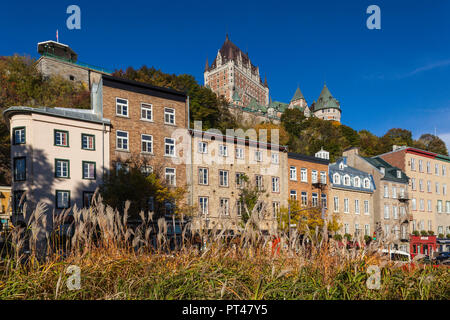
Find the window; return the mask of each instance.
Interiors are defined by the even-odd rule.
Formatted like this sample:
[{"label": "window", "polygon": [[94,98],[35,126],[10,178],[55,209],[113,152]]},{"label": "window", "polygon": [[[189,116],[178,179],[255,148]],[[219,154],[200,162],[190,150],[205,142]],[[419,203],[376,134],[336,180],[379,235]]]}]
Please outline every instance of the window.
[{"label": "window", "polygon": [[227,198],[221,198],[220,201],[220,214],[223,215],[228,216],[229,214],[229,199]]},{"label": "window", "polygon": [[446,213],[450,213],[450,201],[446,201]]},{"label": "window", "polygon": [[70,191],[64,190],[57,190],[56,193],[56,208],[58,209],[62,209],[69,208],[70,206]]},{"label": "window", "polygon": [[350,176],[346,175],[344,177],[344,185],[349,186],[350,186]]},{"label": "window", "polygon": [[322,207],[327,208],[327,195],[322,193],[321,195],[321,199]]},{"label": "window", "polygon": [[390,218],[389,207],[388,205],[384,205],[384,219],[388,219]]},{"label": "window", "polygon": [[370,226],[369,224],[365,224],[364,227],[364,235],[366,236],[370,236]]},{"label": "window", "polygon": [[69,160],[57,159],[55,159],[55,177],[58,178],[69,178],[70,176],[70,167]]},{"label": "window", "polygon": [[175,140],[171,138],[165,138],[165,156],[169,156],[174,157],[175,155]]},{"label": "window", "polygon": [[415,159],[413,158],[411,158],[411,170],[415,171],[416,170],[415,165]]},{"label": "window", "polygon": [[291,190],[290,193],[290,199],[295,200],[297,200],[297,191],[295,190]]},{"label": "window", "polygon": [[223,157],[227,157],[228,155],[228,149],[227,145],[219,145],[219,155]]},{"label": "window", "polygon": [[364,200],[364,214],[369,215],[369,200]]},{"label": "window", "polygon": [[336,172],[333,176],[333,184],[340,184],[340,175],[337,173]]},{"label": "window", "polygon": [[83,175],[82,173],[83,179],[95,180],[96,178],[96,164],[95,162],[91,162],[83,161],[82,163],[83,171]]},{"label": "window", "polygon": [[141,120],[149,121],[153,121],[152,105],[151,104],[147,104],[141,103]]},{"label": "window", "polygon": [[355,177],[354,180],[354,187],[360,188],[359,187],[361,186],[361,182],[359,181],[361,181],[359,177]]},{"label": "window", "polygon": [[175,110],[171,108],[164,108],[164,116],[165,124],[175,125]]},{"label": "window", "polygon": [[165,179],[168,184],[172,186],[175,186],[176,184],[176,175],[175,168],[165,168]]},{"label": "window", "polygon": [[148,165],[145,165],[141,166],[141,173],[145,176],[147,177],[148,176],[152,173],[153,173],[153,167]]},{"label": "window", "polygon": [[437,181],[435,184],[435,190],[436,194],[440,194],[440,189],[439,184]]},{"label": "window", "polygon": [[262,151],[256,150],[255,151],[255,161],[260,162],[262,162]]},{"label": "window", "polygon": [[204,154],[208,153],[208,143],[206,142],[198,142],[198,152]]},{"label": "window", "polygon": [[13,128],[13,144],[16,145],[21,144],[25,144],[26,142],[25,127],[16,127],[18,128]]},{"label": "window", "polygon": [[393,206],[392,211],[393,209],[393,219],[398,219],[398,208],[397,206]]},{"label": "window", "polygon": [[[419,189],[422,193],[424,191],[424,187],[423,180],[421,179],[419,179]],[[431,187],[430,180],[429,182],[428,180],[427,185],[428,192],[430,192]]]},{"label": "window", "polygon": [[438,213],[442,213],[443,206],[442,205],[442,200],[437,200],[437,211]]},{"label": "window", "polygon": [[119,150],[124,150],[128,151],[129,143],[128,136],[128,132],[124,131],[117,131],[116,134],[116,148]]},{"label": "window", "polygon": [[339,199],[336,195],[334,198],[334,212],[338,212],[339,210]]},{"label": "window", "polygon": [[308,200],[307,196],[307,192],[303,191],[301,193],[301,202],[302,206],[307,206]]},{"label": "window", "polygon": [[360,209],[359,200],[357,199],[355,199],[355,214],[360,214]]},{"label": "window", "polygon": [[317,207],[318,205],[318,194],[316,193],[312,193],[312,205],[313,207]]},{"label": "window", "polygon": [[420,199],[419,204],[420,211],[424,211],[425,210],[424,205],[424,199]]},{"label": "window", "polygon": [[96,136],[87,134],[83,134],[81,135],[82,143],[82,149],[85,150],[95,150],[95,137]]},{"label": "window", "polygon": [[271,159],[273,164],[279,164],[279,154],[277,153],[272,153],[271,155]]},{"label": "window", "polygon": [[236,205],[237,215],[240,216],[241,216],[244,211],[245,211],[244,202],[239,200],[236,201]]},{"label": "window", "polygon": [[323,184],[327,184],[327,175],[325,171],[321,171],[320,174],[320,182]]},{"label": "window", "polygon": [[364,188],[369,189],[370,187],[370,180],[367,178],[365,178],[364,181]]},{"label": "window", "polygon": [[411,206],[412,206],[412,210],[415,210],[413,211],[417,210],[416,198],[414,198],[410,201],[412,201]]},{"label": "window", "polygon": [[345,234],[349,234],[350,230],[349,232],[349,224],[348,223],[344,223],[344,232]]},{"label": "window", "polygon": [[141,134],[141,142],[142,150],[140,150],[144,153],[153,153],[153,139],[152,135]]},{"label": "window", "polygon": [[296,181],[297,179],[297,174],[296,167],[294,166],[290,166],[290,180]]},{"label": "window", "polygon": [[236,154],[236,158],[239,159],[244,159],[244,149],[242,148],[236,148],[235,150]]},{"label": "window", "polygon": [[245,183],[244,176],[245,178],[245,174],[243,173],[236,173],[235,178],[236,176],[236,186],[239,188],[243,188]]},{"label": "window", "polygon": [[83,191],[83,207],[85,208],[89,208],[91,206],[94,195],[94,192],[88,191]]},{"label": "window", "polygon": [[56,146],[69,147],[69,139],[68,135],[69,135],[67,131],[58,130],[54,130],[54,145]]},{"label": "window", "polygon": [[389,189],[387,185],[384,185],[384,197],[387,198],[389,197]]},{"label": "window", "polygon": [[412,190],[416,190],[416,179],[415,178],[411,178],[411,184]]},{"label": "window", "polygon": [[307,176],[307,169],[305,168],[301,168],[301,182],[306,182],[308,181]]},{"label": "window", "polygon": [[278,215],[280,210],[280,203],[278,202],[272,202],[273,216],[273,218],[277,218]]},{"label": "window", "polygon": [[419,160],[419,171],[422,172],[423,172],[423,161],[421,160]]},{"label": "window", "polygon": [[401,176],[401,171],[399,170],[397,170],[397,178],[399,178],[400,179],[402,175]]},{"label": "window", "polygon": [[348,198],[344,198],[344,213],[349,213],[349,200]]},{"label": "window", "polygon": [[397,198],[397,188],[396,187],[392,187],[392,198],[395,199]]},{"label": "window", "polygon": [[432,212],[432,201],[431,200],[427,200],[427,210],[428,212]]},{"label": "window", "polygon": [[357,223],[355,223],[355,235],[359,235],[359,230],[360,232],[359,228],[359,224]]},{"label": "window", "polygon": [[208,169],[206,168],[199,168],[199,184],[202,185],[208,185]]},{"label": "window", "polygon": [[[431,189],[431,181],[427,181],[427,192],[431,193],[432,192]],[[422,187],[420,191],[423,191],[423,189]]]},{"label": "window", "polygon": [[446,166],[442,165],[442,176],[446,176]]},{"label": "window", "polygon": [[129,165],[126,163],[117,162],[116,165],[116,173],[120,173],[118,172],[122,171],[126,173],[129,173]]},{"label": "window", "polygon": [[121,116],[128,117],[128,100],[119,98],[116,98],[116,115]]},{"label": "window", "polygon": [[317,183],[318,181],[318,171],[314,170],[312,170],[311,175],[312,183]]},{"label": "window", "polygon": [[26,157],[15,157],[13,161],[14,181],[22,181],[26,180]]},{"label": "window", "polygon": [[430,161],[427,161],[426,165],[427,167],[427,173],[431,173],[431,165]]},{"label": "window", "polygon": [[435,164],[435,175],[439,175],[439,164]]},{"label": "window", "polygon": [[219,170],[219,185],[223,187],[228,187],[228,171],[224,170]]},{"label": "window", "polygon": [[200,214],[201,213],[203,215],[207,215],[208,213],[208,197],[199,197]]},{"label": "window", "polygon": [[272,177],[272,192],[277,193],[281,190],[279,190],[280,185],[279,183],[280,181],[279,177]]},{"label": "window", "polygon": [[255,180],[257,189],[259,190],[263,190],[263,176],[259,175],[255,175]]}]

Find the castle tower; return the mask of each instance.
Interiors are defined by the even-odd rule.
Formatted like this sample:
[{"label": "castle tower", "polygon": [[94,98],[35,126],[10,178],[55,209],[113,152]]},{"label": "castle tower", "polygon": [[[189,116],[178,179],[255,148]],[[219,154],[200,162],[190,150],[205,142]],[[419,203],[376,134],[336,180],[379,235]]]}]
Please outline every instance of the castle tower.
[{"label": "castle tower", "polygon": [[263,84],[258,67],[252,64],[248,55],[238,48],[235,44],[230,41],[227,34],[226,38],[222,46],[218,51],[215,59],[210,66],[206,63],[204,74],[204,85],[207,86],[218,95],[222,95],[231,103],[237,92],[240,97],[240,103],[244,106],[249,105],[253,99],[261,106],[267,106],[269,103],[269,89],[267,85],[267,78]]},{"label": "castle tower", "polygon": [[292,109],[292,108],[296,108],[304,112],[305,116],[308,117],[310,116],[310,111],[306,101],[299,87],[298,86],[294,94],[294,95],[289,104],[289,108]]},{"label": "castle tower", "polygon": [[317,102],[313,102],[310,109],[313,114],[317,117],[324,120],[341,121],[341,110],[339,101],[332,96],[329,90],[325,83]]}]

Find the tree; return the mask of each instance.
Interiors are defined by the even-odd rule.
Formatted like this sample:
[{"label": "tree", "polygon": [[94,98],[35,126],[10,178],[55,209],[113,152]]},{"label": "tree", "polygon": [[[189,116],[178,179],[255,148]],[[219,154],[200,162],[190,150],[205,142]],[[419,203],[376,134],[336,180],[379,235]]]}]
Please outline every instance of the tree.
[{"label": "tree", "polygon": [[448,155],[448,151],[445,142],[443,141],[437,136],[430,134],[422,134],[419,139],[415,142],[415,147],[416,145],[419,149],[421,145],[422,146],[424,146],[422,148],[428,151],[429,151],[444,155]]},{"label": "tree", "polygon": [[[267,142],[271,143],[275,143],[280,145],[284,145],[288,144],[289,140],[289,136],[283,126],[274,124],[272,123],[262,123],[257,125],[256,124],[255,129],[258,135],[258,139],[261,140],[266,139]],[[278,137],[279,141],[272,141],[272,130],[278,130]],[[266,130],[265,134],[264,135],[262,130]]]},{"label": "tree", "polygon": [[240,189],[239,198],[239,203],[245,206],[241,212],[241,216],[242,224],[245,225],[250,218],[253,210],[257,204],[262,205],[260,198],[265,191],[257,186],[256,183],[251,183],[249,177],[245,174],[241,176],[241,183],[243,187]]}]

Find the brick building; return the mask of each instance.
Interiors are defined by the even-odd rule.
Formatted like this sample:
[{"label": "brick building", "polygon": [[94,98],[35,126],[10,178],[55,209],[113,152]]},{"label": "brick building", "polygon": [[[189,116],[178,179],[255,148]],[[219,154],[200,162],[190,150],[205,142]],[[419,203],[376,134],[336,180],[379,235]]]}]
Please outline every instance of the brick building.
[{"label": "brick building", "polygon": [[111,122],[110,151],[110,167],[115,169],[126,168],[130,162],[141,165],[142,171],[157,172],[168,181],[169,185],[184,187],[186,183],[186,162],[180,161],[183,156],[182,150],[178,150],[177,145],[188,127],[188,104],[186,94],[175,90],[153,86],[143,83],[110,76],[103,75],[101,81],[93,86],[92,93],[93,109]]},{"label": "brick building", "polygon": [[410,211],[413,215],[413,220],[411,226],[411,231],[433,231],[435,235],[445,235],[450,234],[450,195],[448,189],[450,185],[450,175],[447,170],[450,170],[450,157],[423,150],[417,148],[393,146],[393,151],[380,155],[381,158],[405,171],[410,178]]},{"label": "brick building", "polygon": [[305,207],[320,207],[328,208],[328,194],[329,190],[328,185],[328,168],[329,160],[290,152],[288,154],[288,164],[289,180],[288,184],[289,188],[289,199],[300,201],[300,204]]}]

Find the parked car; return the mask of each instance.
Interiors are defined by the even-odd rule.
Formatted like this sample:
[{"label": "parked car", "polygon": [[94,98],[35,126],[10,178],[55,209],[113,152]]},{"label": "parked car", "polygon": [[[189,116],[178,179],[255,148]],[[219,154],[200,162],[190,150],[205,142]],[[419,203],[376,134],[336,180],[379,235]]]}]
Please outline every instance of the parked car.
[{"label": "parked car", "polygon": [[382,252],[382,255],[389,255],[390,262],[391,261],[396,261],[404,263],[409,263],[411,262],[411,258],[410,254],[404,251],[398,250],[392,250],[384,249],[380,252]]},{"label": "parked car", "polygon": [[442,262],[446,260],[450,259],[450,252],[441,252],[436,258],[436,259],[438,262]]}]

